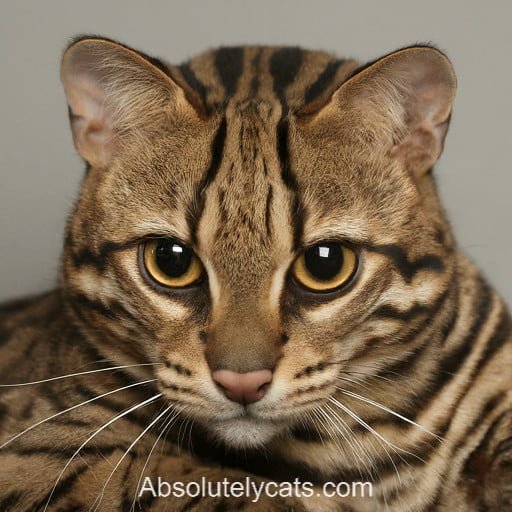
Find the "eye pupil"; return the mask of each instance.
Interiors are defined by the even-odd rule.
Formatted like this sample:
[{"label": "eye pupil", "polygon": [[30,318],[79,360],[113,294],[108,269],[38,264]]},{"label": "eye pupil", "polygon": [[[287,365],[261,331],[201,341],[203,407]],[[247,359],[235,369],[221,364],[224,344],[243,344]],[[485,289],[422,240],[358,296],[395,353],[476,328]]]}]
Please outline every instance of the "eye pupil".
[{"label": "eye pupil", "polygon": [[175,278],[183,276],[190,267],[193,255],[192,250],[183,246],[172,240],[162,240],[159,241],[155,251],[155,256],[156,262],[161,271],[168,276]]},{"label": "eye pupil", "polygon": [[312,247],[304,253],[305,264],[308,271],[317,279],[321,281],[329,281],[335,277],[343,266],[344,260],[344,256],[342,248],[339,243],[326,243]]}]

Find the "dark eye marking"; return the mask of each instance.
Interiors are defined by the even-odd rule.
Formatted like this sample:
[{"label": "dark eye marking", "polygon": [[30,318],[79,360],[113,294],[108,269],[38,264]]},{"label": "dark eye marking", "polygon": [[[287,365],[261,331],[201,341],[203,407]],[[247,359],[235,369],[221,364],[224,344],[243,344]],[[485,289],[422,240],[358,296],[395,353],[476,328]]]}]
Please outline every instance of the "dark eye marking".
[{"label": "dark eye marking", "polygon": [[366,249],[389,257],[398,271],[409,284],[416,273],[422,270],[430,270],[437,273],[441,273],[445,270],[445,266],[442,260],[439,256],[432,254],[426,254],[415,260],[410,259],[402,247],[392,244],[386,244],[388,245],[368,246]]},{"label": "dark eye marking", "polygon": [[110,241],[103,242],[97,252],[93,252],[89,247],[83,247],[77,250],[72,235],[69,233],[66,238],[66,244],[69,249],[69,253],[74,267],[79,268],[83,266],[87,266],[92,267],[100,273],[105,270],[108,262],[108,258],[112,252],[124,249],[134,244],[132,242],[124,243],[119,243]]}]

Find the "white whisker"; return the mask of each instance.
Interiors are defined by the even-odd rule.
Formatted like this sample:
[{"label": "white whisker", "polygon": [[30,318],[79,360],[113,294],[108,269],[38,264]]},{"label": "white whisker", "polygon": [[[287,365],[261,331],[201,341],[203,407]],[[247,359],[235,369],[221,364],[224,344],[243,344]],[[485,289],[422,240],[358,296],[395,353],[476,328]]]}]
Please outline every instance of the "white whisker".
[{"label": "white whisker", "polygon": [[145,381],[139,382],[132,384],[107,392],[75,405],[64,410],[54,414],[36,423],[17,434],[2,444],[0,446],[0,450],[2,449],[21,436],[30,431],[38,426],[59,416],[75,409],[82,406],[100,399],[106,396],[134,387],[150,383],[156,381],[156,379],[151,379]]},{"label": "white whisker", "polygon": [[166,418],[166,422],[163,426],[148,455],[139,476],[135,489],[135,493],[134,497],[130,511],[134,511],[135,507],[135,503],[137,499],[138,495],[138,490],[144,474],[145,470],[148,465],[152,455],[159,441],[162,437],[175,422],[178,417],[179,417],[180,411],[174,411],[170,413],[171,419]]},{"label": "white whisker", "polygon": [[171,410],[173,406],[169,405],[164,411],[157,415],[155,419],[151,421],[147,427],[140,433],[125,451],[121,458],[118,461],[105,482],[98,496],[89,509],[90,510],[96,511],[100,505],[107,486],[116,471],[131,450],[144,435],[165,415]]},{"label": "white whisker", "polygon": [[97,369],[93,370],[73,373],[41,380],[26,382],[22,383],[4,384],[0,384],[0,387],[4,388],[11,387],[27,386],[32,385],[59,380],[71,377],[96,373],[136,367],[145,366],[154,366],[161,363],[143,363],[141,364],[125,365],[113,367]]},{"label": "white whisker", "polygon": [[[348,438],[352,438],[354,442],[357,446],[360,452],[359,456],[360,460],[363,464],[363,466],[367,473],[374,478],[376,478],[376,475],[374,471],[372,460],[372,455],[368,449],[358,437],[354,435],[354,434],[348,425],[344,420],[329,404],[325,404],[327,408],[333,417],[333,422],[335,418],[340,422],[342,427]],[[358,467],[359,473],[361,469]],[[365,462],[364,457],[367,457]]]},{"label": "white whisker", "polygon": [[[333,397],[330,397],[329,400],[345,412],[372,434],[382,443],[384,443],[389,446],[397,453],[396,449],[397,450],[401,450],[400,448],[396,447],[382,436],[365,422],[356,414],[347,407]],[[400,486],[402,483],[400,474],[396,465],[393,459],[387,450],[384,445],[382,445],[395,470]]]},{"label": "white whisker", "polygon": [[112,418],[98,429],[83,443],[80,446],[73,454],[66,464],[55,482],[42,512],[47,512],[48,507],[59,482],[66,470],[74,459],[87,444],[97,435],[119,419],[144,406],[154,401],[162,396],[162,392],[151,397],[142,402],[135,405],[125,410],[121,413]]},{"label": "white whisker", "polygon": [[336,388],[345,394],[359,400],[370,404],[389,413],[398,418],[416,427],[435,438],[439,441],[442,441],[442,437],[430,431],[421,425],[400,414],[381,404],[372,400],[352,392],[336,386]]}]

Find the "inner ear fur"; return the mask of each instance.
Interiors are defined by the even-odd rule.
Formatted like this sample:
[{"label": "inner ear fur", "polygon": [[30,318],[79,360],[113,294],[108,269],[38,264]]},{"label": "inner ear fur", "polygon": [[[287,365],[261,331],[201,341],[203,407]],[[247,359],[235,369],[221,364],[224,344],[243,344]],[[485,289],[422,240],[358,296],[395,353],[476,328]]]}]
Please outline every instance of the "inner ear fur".
[{"label": "inner ear fur", "polygon": [[349,128],[367,134],[363,139],[377,141],[390,157],[401,160],[407,169],[418,179],[430,170],[441,154],[450,118],[456,87],[456,80],[453,68],[447,57],[437,49],[429,47],[412,47],[397,51],[382,58],[358,72],[335,92],[330,103],[324,109],[326,115],[342,115],[342,122],[350,124]]},{"label": "inner ear fur", "polygon": [[182,89],[164,72],[139,53],[118,43],[105,39],[93,37],[79,39],[68,46],[63,55],[61,66],[61,78],[69,107],[71,126],[75,147],[84,159],[93,166],[107,166],[116,148],[123,133],[134,131],[142,133],[169,116],[193,115],[193,109],[188,102]]}]

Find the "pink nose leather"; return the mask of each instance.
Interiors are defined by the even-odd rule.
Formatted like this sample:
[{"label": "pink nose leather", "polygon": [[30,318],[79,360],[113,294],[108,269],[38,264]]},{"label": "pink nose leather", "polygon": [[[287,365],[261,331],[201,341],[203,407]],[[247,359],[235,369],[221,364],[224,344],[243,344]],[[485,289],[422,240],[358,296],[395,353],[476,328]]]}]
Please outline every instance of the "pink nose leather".
[{"label": "pink nose leather", "polygon": [[239,373],[228,370],[223,369],[215,371],[212,375],[213,379],[222,389],[227,398],[231,400],[246,405],[258,401],[265,395],[272,379],[272,372],[269,370],[260,370],[243,373]]}]

